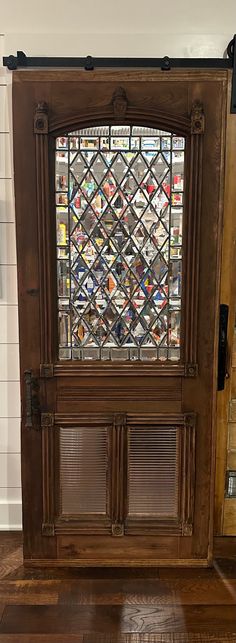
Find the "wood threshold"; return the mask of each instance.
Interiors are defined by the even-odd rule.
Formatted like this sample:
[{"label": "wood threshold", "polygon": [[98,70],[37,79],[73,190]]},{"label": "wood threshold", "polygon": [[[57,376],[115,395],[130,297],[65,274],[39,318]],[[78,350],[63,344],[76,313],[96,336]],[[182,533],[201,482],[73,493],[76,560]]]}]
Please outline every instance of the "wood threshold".
[{"label": "wood threshold", "polygon": [[70,559],[25,559],[23,564],[27,567],[102,567],[158,567],[211,567],[211,562],[207,559],[154,559],[150,561],[146,559],[118,560],[117,562],[113,559],[109,559],[101,562],[101,559],[92,558],[86,559],[78,559],[74,558]]}]

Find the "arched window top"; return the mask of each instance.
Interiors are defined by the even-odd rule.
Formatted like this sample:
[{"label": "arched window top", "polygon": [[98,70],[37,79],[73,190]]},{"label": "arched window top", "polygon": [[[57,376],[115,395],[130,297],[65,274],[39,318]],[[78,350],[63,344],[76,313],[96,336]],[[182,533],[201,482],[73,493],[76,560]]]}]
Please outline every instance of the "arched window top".
[{"label": "arched window top", "polygon": [[56,197],[59,329],[59,357],[63,359],[128,360],[167,360],[176,361],[180,360],[181,330],[181,309],[182,237],[185,138],[163,130],[140,126],[116,125],[102,125],[79,130],[60,136],[56,139]]}]

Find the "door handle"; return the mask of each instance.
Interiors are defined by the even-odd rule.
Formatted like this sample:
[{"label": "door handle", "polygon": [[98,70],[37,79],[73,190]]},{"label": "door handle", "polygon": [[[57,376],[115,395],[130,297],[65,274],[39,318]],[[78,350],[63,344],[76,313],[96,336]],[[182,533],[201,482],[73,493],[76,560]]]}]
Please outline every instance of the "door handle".
[{"label": "door handle", "polygon": [[39,383],[37,378],[33,376],[32,370],[27,370],[24,372],[25,390],[25,405],[26,411],[25,426],[29,428],[34,427],[34,420],[35,416],[39,416],[40,408],[38,395],[39,387]]},{"label": "door handle", "polygon": [[224,390],[225,380],[229,376],[227,370],[227,334],[228,320],[229,306],[224,304],[220,304],[219,327],[219,333],[218,356],[218,391]]}]

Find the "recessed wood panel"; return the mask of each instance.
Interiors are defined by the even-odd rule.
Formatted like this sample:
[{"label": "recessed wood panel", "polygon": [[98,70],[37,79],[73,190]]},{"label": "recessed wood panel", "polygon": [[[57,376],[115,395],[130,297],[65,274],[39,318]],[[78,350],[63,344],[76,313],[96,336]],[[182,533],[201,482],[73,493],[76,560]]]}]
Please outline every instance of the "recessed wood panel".
[{"label": "recessed wood panel", "polygon": [[63,427],[59,428],[60,456],[60,510],[61,515],[80,514],[106,514],[107,502],[107,470],[108,466],[107,455],[107,429],[104,427],[91,427]]},{"label": "recessed wood panel", "polygon": [[231,498],[227,498],[225,499],[224,508],[224,535],[227,536],[232,536],[236,535],[236,499]]},{"label": "recessed wood panel", "polygon": [[166,518],[176,518],[178,514],[179,504],[180,464],[180,443],[179,430],[175,427],[157,426],[159,427],[144,427],[132,427],[129,429],[128,448],[128,518],[134,516]]},{"label": "recessed wood panel", "polygon": [[228,426],[228,448],[231,449],[236,449],[236,423],[230,423]]},{"label": "recessed wood panel", "polygon": [[236,447],[234,451],[228,451],[227,462],[227,468],[230,470],[236,470]]}]

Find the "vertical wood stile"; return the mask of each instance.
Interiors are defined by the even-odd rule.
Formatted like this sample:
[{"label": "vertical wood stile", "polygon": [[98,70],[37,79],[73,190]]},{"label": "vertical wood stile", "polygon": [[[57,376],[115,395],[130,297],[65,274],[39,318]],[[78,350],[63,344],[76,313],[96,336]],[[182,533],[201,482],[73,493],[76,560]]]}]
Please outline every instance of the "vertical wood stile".
[{"label": "vertical wood stile", "polygon": [[112,444],[112,494],[111,492],[112,499],[112,536],[124,536],[124,510],[125,502],[124,504],[125,484],[125,474],[124,470],[125,466],[125,442],[126,420],[125,414],[115,414],[114,417]]}]

